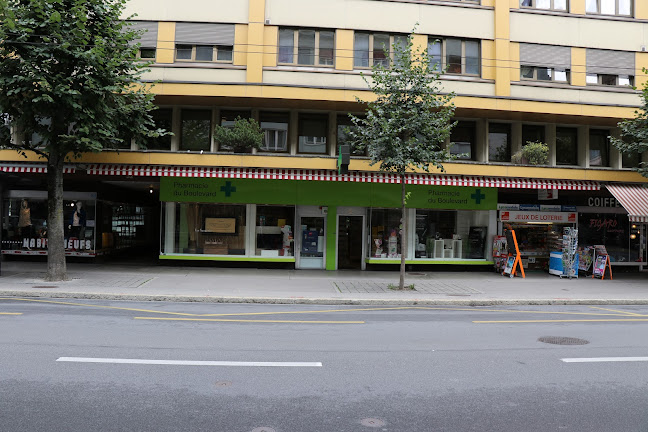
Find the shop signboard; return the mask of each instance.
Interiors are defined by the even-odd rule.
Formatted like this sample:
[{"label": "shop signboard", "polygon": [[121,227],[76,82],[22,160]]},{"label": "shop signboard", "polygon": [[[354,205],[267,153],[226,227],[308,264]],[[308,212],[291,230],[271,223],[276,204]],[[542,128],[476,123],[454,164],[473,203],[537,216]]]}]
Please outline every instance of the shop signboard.
[{"label": "shop signboard", "polygon": [[503,222],[511,222],[515,223],[524,222],[563,223],[576,223],[577,212],[536,212],[514,211],[500,211],[500,220]]},{"label": "shop signboard", "polygon": [[606,255],[598,255],[593,269],[593,276],[600,277],[602,277],[604,274],[607,262],[608,256]]}]

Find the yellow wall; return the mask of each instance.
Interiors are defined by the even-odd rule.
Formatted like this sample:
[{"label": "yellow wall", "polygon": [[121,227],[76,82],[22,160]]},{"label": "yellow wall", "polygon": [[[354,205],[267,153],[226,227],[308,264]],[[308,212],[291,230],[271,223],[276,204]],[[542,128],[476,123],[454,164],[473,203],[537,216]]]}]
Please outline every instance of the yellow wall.
[{"label": "yellow wall", "polygon": [[156,55],[156,63],[173,63],[175,55],[175,22],[158,22],[158,35]]},{"label": "yellow wall", "polygon": [[336,53],[335,68],[339,70],[353,70],[354,31],[350,30],[337,29],[335,37]]},{"label": "yellow wall", "polygon": [[[571,0],[569,1],[570,7],[570,12],[573,14],[585,14],[585,1],[587,0]],[[638,0],[641,1],[643,0]]]},{"label": "yellow wall", "polygon": [[575,86],[586,86],[586,48],[580,48],[572,47],[571,52],[571,84]]},{"label": "yellow wall", "polygon": [[495,22],[495,67],[496,65],[495,76],[496,82],[495,91],[497,96],[510,96],[510,78],[509,65],[510,49],[509,45],[510,31],[510,0],[495,0],[495,12],[494,16]]},{"label": "yellow wall", "polygon": [[277,60],[278,34],[279,28],[276,26],[265,26],[264,31],[264,53],[263,66],[269,67],[273,67],[277,65]]},{"label": "yellow wall", "polygon": [[644,0],[638,0],[636,1],[635,2],[635,18],[640,19],[644,19],[644,20],[648,19],[648,3]]},{"label": "yellow wall", "polygon": [[494,41],[490,40],[482,40],[481,43],[482,67],[482,78],[495,80],[496,76],[496,68],[495,59],[496,55],[495,50],[495,45]]},{"label": "yellow wall", "polygon": [[245,66],[247,61],[248,47],[247,43],[248,41],[248,26],[245,24],[237,24],[235,27],[235,36],[234,45],[233,64],[240,66]]},{"label": "yellow wall", "polygon": [[520,50],[519,43],[509,43],[509,56],[510,60],[509,64],[510,76],[511,81],[520,81]]},{"label": "yellow wall", "polygon": [[248,46],[247,55],[247,82],[256,83],[261,83],[263,79],[264,43],[265,2],[265,0],[249,0],[249,18],[247,42]]},{"label": "yellow wall", "polygon": [[635,86],[640,89],[643,88],[644,84],[648,82],[648,78],[643,70],[644,68],[648,68],[648,52],[636,52],[635,65],[636,70],[635,75]]}]

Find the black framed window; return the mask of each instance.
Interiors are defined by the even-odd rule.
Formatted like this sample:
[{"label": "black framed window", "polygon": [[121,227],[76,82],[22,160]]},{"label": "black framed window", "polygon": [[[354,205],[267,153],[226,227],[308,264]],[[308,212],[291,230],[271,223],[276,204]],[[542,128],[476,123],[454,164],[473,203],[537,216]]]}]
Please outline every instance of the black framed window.
[{"label": "black framed window", "polygon": [[589,166],[600,166],[605,167],[609,166],[609,156],[610,142],[609,138],[610,130],[590,130],[589,139]]},{"label": "black framed window", "polygon": [[577,165],[578,161],[578,134],[576,128],[560,127],[556,129],[556,165]]},{"label": "black framed window", "polygon": [[211,110],[187,109],[181,110],[181,129],[180,150],[201,151],[209,151],[211,147],[211,118],[212,114]]},{"label": "black framed window", "polygon": [[474,151],[476,140],[476,123],[468,121],[459,121],[455,127],[451,131],[449,152],[460,160],[474,160]]},{"label": "black framed window", "polygon": [[510,124],[500,123],[490,123],[489,126],[488,140],[489,152],[489,161],[494,162],[510,162],[511,158],[511,128]]},{"label": "black framed window", "polygon": [[260,112],[260,126],[264,133],[262,145],[260,149],[261,151],[270,152],[288,152],[288,137],[289,113],[273,112]]},{"label": "black framed window", "polygon": [[327,154],[328,119],[328,115],[324,114],[299,114],[298,130],[298,151],[301,153]]},{"label": "black framed window", "polygon": [[540,142],[545,143],[545,125],[532,125],[528,124],[526,125],[522,125],[522,144],[523,146],[530,142]]},{"label": "black framed window", "polygon": [[[161,108],[152,112],[151,115],[155,123],[155,127],[159,129],[163,129],[168,132],[172,132],[172,122],[173,110],[169,108]],[[155,138],[149,138],[146,142],[146,148],[152,150],[171,150],[171,135],[165,135]]]}]

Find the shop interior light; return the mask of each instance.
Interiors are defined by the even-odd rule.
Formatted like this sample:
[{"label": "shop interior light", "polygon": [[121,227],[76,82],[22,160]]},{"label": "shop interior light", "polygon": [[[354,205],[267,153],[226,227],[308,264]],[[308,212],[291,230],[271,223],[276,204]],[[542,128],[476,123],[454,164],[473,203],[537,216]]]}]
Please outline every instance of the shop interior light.
[{"label": "shop interior light", "polygon": [[629,236],[631,237],[629,238],[633,240],[636,239],[636,234],[632,234]]}]

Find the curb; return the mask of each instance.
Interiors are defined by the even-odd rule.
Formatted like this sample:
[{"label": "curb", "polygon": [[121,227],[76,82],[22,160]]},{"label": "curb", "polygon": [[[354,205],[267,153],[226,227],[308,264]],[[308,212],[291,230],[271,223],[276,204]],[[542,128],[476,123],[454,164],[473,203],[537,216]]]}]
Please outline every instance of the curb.
[{"label": "curb", "polygon": [[449,299],[377,299],[331,298],[249,297],[207,296],[159,295],[131,294],[98,293],[48,292],[21,291],[5,291],[0,293],[0,298],[7,297],[62,299],[141,301],[190,302],[221,303],[260,304],[291,304],[314,305],[396,305],[400,306],[441,305],[470,306],[518,305],[648,305],[648,299],[490,299],[475,299],[471,300]]}]

